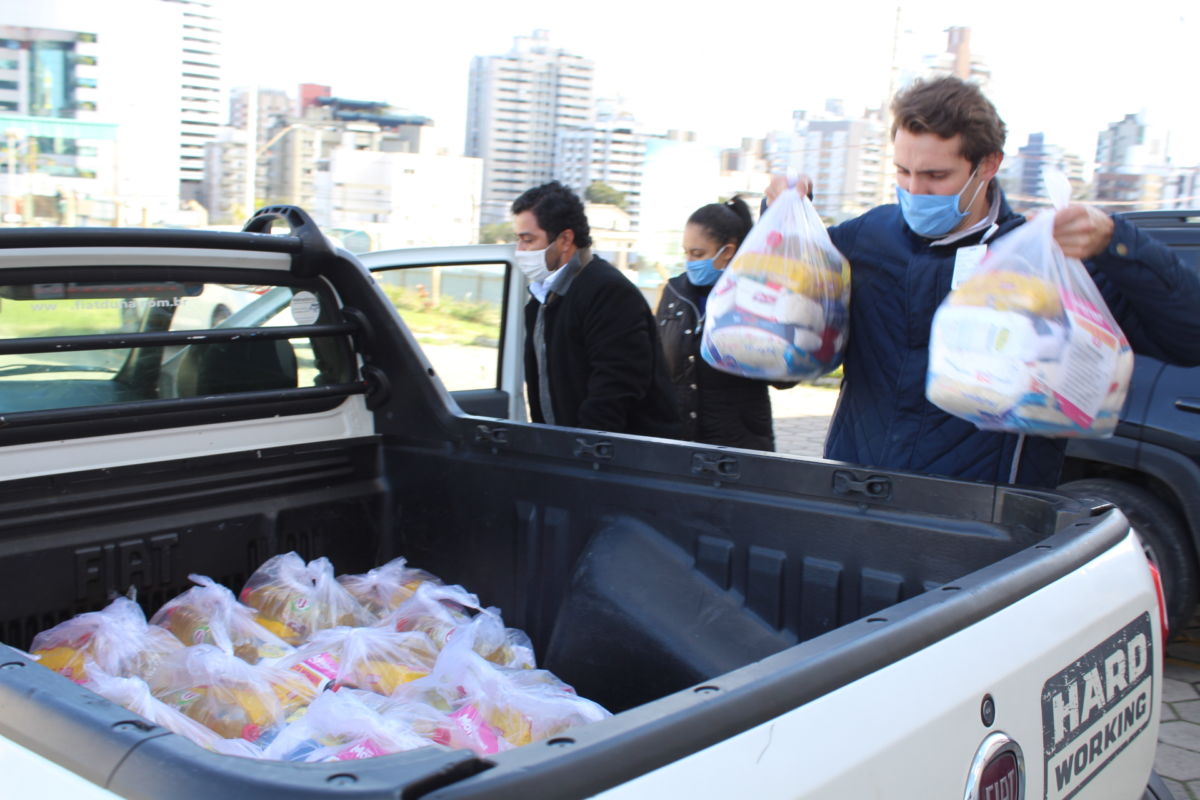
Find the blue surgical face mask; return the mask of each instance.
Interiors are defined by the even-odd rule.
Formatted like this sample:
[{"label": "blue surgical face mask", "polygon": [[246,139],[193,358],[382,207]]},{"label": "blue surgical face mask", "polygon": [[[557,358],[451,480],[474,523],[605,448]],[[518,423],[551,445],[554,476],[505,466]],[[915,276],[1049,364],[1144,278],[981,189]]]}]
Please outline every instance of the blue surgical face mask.
[{"label": "blue surgical face mask", "polygon": [[[913,194],[897,185],[897,194],[902,214],[909,227],[918,234],[930,238],[939,238],[952,232],[968,215],[969,211],[959,211],[962,193],[979,171],[977,167],[960,192],[952,195]],[[981,183],[964,206],[968,209],[974,202],[984,184]]]},{"label": "blue surgical face mask", "polygon": [[709,286],[714,284],[721,275],[722,270],[715,267],[714,261],[726,247],[722,246],[712,258],[695,261],[690,261],[685,264],[687,277],[690,283],[697,286]]}]

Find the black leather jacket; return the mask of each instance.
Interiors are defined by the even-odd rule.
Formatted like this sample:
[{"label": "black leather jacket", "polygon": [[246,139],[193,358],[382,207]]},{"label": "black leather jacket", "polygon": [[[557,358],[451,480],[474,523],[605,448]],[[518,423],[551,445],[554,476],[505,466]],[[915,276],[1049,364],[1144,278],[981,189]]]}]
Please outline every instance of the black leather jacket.
[{"label": "black leather jacket", "polygon": [[702,359],[699,351],[704,317],[703,308],[711,287],[696,287],[683,274],[670,279],[664,287],[656,314],[656,319],[667,370],[673,384],[687,440],[761,450],[774,450],[772,415],[767,382],[745,378],[717,370]]}]

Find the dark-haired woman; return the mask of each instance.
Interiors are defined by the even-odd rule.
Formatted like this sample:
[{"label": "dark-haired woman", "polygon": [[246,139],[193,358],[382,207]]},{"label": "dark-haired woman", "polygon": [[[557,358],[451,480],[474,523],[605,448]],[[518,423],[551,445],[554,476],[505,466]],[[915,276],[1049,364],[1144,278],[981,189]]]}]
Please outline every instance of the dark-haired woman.
[{"label": "dark-haired woman", "polygon": [[666,365],[674,386],[684,428],[684,438],[698,442],[764,450],[774,450],[772,415],[767,382],[740,377],[714,369],[700,357],[700,345],[708,296],[721,273],[729,264],[753,223],[749,208],[741,198],[736,197],[725,203],[712,203],[699,208],[688,219],[683,236],[686,271],[670,279],[664,287],[656,314]]}]

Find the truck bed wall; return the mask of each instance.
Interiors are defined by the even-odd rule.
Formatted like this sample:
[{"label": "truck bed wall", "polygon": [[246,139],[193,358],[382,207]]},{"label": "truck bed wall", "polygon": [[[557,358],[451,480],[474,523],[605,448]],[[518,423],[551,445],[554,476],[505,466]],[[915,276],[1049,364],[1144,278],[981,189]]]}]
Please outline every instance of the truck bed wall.
[{"label": "truck bed wall", "polygon": [[[237,591],[253,569],[274,553],[295,550],[307,559],[326,554],[340,573],[360,572],[400,555],[502,609],[506,623],[529,633],[541,662],[588,696],[617,712],[709,679],[988,565],[1047,534],[1025,527],[871,508],[859,503],[612,472],[542,456],[392,444],[372,439],[13,482],[0,490],[0,640],[25,649],[35,633],[80,612],[96,609],[133,587],[148,614],[189,586],[188,573],[207,574]],[[795,460],[778,468],[800,472],[824,467]]]}]

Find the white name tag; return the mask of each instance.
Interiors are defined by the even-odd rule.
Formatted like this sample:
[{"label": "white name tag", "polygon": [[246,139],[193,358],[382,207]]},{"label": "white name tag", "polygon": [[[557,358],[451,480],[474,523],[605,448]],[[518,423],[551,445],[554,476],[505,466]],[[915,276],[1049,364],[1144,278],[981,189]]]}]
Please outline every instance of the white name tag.
[{"label": "white name tag", "polygon": [[983,244],[960,247],[956,252],[955,263],[951,286],[952,290],[971,277],[978,271],[981,263],[987,251],[987,245]]}]

